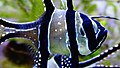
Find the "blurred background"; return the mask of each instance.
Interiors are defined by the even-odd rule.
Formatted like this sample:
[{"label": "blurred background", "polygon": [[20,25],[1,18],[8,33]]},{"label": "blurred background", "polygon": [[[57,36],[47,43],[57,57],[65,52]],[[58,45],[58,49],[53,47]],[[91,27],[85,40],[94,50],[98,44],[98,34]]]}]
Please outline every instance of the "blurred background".
[{"label": "blurred background", "polygon": [[[42,1],[43,0],[0,0],[0,18],[3,18],[11,21],[20,22],[25,22],[32,21],[37,19],[42,15],[44,11],[44,7]],[[27,47],[26,49],[24,45],[30,46],[34,45],[30,43],[29,44],[25,44],[24,41],[19,41],[22,39],[12,39],[3,43],[0,47],[0,68],[32,68],[33,62],[33,60],[29,55],[29,51],[27,51]],[[73,0],[74,8],[75,10],[86,14],[90,16],[102,16],[100,15],[115,17],[120,19],[120,0]],[[98,19],[98,20],[109,32],[108,31],[108,36],[106,40],[103,44],[99,50],[98,50],[93,54],[86,57],[80,57],[80,61],[84,61],[93,57],[99,54],[109,48],[112,47],[120,42],[120,21],[115,20],[111,19],[105,19],[101,18],[103,19]],[[114,52],[116,53],[112,55],[105,60],[96,64],[97,65],[101,64],[111,66],[111,65],[116,66],[120,66],[120,56],[119,52]],[[66,10],[66,0],[53,0],[54,3],[57,8],[61,9]],[[0,35],[2,35],[2,28],[0,28]],[[17,45],[17,47],[15,46],[14,48],[14,45]],[[22,49],[21,46],[23,46],[24,47]],[[10,45],[12,44],[13,46]],[[27,57],[28,59],[25,58]],[[9,50],[10,48],[10,52]],[[16,57],[16,61],[15,59]],[[31,58],[32,60],[30,60]],[[15,50],[12,50],[13,49]],[[18,59],[20,60],[17,60]]]}]

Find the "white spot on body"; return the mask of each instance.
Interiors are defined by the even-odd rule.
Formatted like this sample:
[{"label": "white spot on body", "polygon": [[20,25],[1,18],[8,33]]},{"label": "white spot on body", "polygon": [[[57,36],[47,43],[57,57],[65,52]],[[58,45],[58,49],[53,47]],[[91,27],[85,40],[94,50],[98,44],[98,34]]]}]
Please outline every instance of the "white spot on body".
[{"label": "white spot on body", "polygon": [[59,23],[58,21],[58,25],[61,25],[60,21]]},{"label": "white spot on body", "polygon": [[115,65],[115,67],[120,67],[117,65]]},{"label": "white spot on body", "polygon": [[70,63],[70,60],[67,62]]},{"label": "white spot on body", "polygon": [[35,34],[37,33],[32,33]]},{"label": "white spot on body", "polygon": [[66,65],[69,66],[69,64]]},{"label": "white spot on body", "polygon": [[108,65],[105,65],[105,67],[108,67]]},{"label": "white spot on body", "polygon": [[28,38],[31,39],[31,37]]},{"label": "white spot on body", "polygon": [[35,62],[38,63],[38,61]]},{"label": "white spot on body", "polygon": [[41,59],[38,60],[41,61]]},{"label": "white spot on body", "polygon": [[110,67],[115,67],[112,65],[110,65]]},{"label": "white spot on body", "polygon": [[105,66],[101,64],[100,66],[103,67]]},{"label": "white spot on body", "polygon": [[37,64],[40,65],[40,63]]},{"label": "white spot on body", "polygon": [[115,53],[114,52],[110,55],[114,55]]},{"label": "white spot on body", "polygon": [[66,56],[63,57],[66,58]]},{"label": "white spot on body", "polygon": [[41,55],[39,53],[39,58],[41,58]]},{"label": "white spot on body", "polygon": [[109,58],[112,56],[110,55],[106,56]]},{"label": "white spot on body", "polygon": [[36,41],[36,39],[33,40]]},{"label": "white spot on body", "polygon": [[65,64],[67,64],[66,61]]},{"label": "white spot on body", "polygon": [[62,38],[63,37],[58,38],[61,40]]},{"label": "white spot on body", "polygon": [[9,34],[9,32],[6,32],[6,34]]},{"label": "white spot on body", "polygon": [[36,59],[38,57],[36,54]]},{"label": "white spot on body", "polygon": [[59,30],[55,29],[55,33],[56,32]]},{"label": "white spot on body", "polygon": [[27,36],[25,35],[24,35],[25,37]]},{"label": "white spot on body", "polygon": [[60,15],[59,18],[62,18],[63,15]]},{"label": "white spot on body", "polygon": [[114,48],[112,47],[110,48],[108,49],[111,50]]},{"label": "white spot on body", "polygon": [[63,59],[63,57],[61,61],[65,60]]},{"label": "white spot on body", "polygon": [[118,47],[120,45],[116,45],[113,47]]},{"label": "white spot on body", "polygon": [[45,4],[42,5],[45,7]]},{"label": "white spot on body", "polygon": [[107,57],[105,57],[104,60],[107,60]]},{"label": "white spot on body", "polygon": [[4,26],[2,25],[0,26],[4,28]]},{"label": "white spot on body", "polygon": [[61,65],[63,65],[63,62],[61,62]]},{"label": "white spot on body", "polygon": [[98,67],[100,67],[100,65],[95,65]]},{"label": "white spot on body", "polygon": [[44,11],[46,11],[46,8],[44,8]]},{"label": "white spot on body", "polygon": [[103,52],[100,54],[103,55],[105,53]]},{"label": "white spot on body", "polygon": [[100,62],[103,62],[103,60],[100,60]]},{"label": "white spot on body", "polygon": [[4,34],[2,34],[2,37],[6,35]]},{"label": "white spot on body", "polygon": [[120,50],[117,50],[118,53]]},{"label": "white spot on body", "polygon": [[109,50],[105,50],[106,54],[108,51]]},{"label": "white spot on body", "polygon": [[65,59],[68,60],[68,58]]},{"label": "white spot on body", "polygon": [[40,51],[38,51],[38,54],[40,54]]},{"label": "white spot on body", "polygon": [[58,29],[61,31],[62,31],[62,29]]}]

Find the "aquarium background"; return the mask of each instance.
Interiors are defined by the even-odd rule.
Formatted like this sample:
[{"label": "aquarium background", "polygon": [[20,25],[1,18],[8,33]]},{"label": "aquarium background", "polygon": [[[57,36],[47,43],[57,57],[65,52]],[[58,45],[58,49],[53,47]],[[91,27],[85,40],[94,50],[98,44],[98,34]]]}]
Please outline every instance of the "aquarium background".
[{"label": "aquarium background", "polygon": [[[42,1],[43,0],[0,0],[0,18],[2,18],[6,19],[10,21],[21,22],[21,23],[24,22],[33,21],[37,19],[42,15],[44,11],[44,7]],[[33,47],[34,52],[36,49],[30,40],[22,39],[17,39],[13,38],[13,39],[8,40],[2,44],[1,43],[0,50],[0,68],[32,68],[33,62],[33,60],[31,56],[28,55],[32,55],[27,50],[26,46],[30,46]],[[115,17],[120,19],[120,1],[118,0],[82,0],[73,0],[74,5],[74,9],[78,11],[86,14],[90,16],[99,16],[101,15]],[[98,19],[98,20],[109,32],[108,31],[108,36],[104,43],[103,44],[100,48],[100,49],[95,52],[95,53],[85,57],[81,57],[80,56],[79,61],[84,61],[93,57],[99,54],[109,48],[112,47],[120,42],[120,21],[118,21],[111,19]],[[98,63],[94,64],[97,65],[101,64],[110,66],[112,65],[116,66],[120,66],[120,56],[119,52],[116,52],[109,57]],[[57,8],[61,9],[66,10],[66,0],[53,0],[54,3]],[[1,36],[4,32],[4,30],[1,26],[0,28],[0,34]],[[61,53],[62,51],[62,49],[56,49],[53,45],[53,50],[59,50]],[[11,42],[13,46],[10,46]],[[9,50],[10,48],[10,52]]]}]

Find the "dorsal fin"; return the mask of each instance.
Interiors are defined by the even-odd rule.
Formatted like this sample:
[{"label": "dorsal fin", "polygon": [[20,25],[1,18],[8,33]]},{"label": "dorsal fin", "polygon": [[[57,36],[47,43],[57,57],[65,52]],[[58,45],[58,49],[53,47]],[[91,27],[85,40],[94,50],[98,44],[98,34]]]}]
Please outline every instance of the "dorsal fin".
[{"label": "dorsal fin", "polygon": [[55,7],[54,6],[51,0],[43,0],[43,1],[45,5],[46,11],[50,10],[54,10]]},{"label": "dorsal fin", "polygon": [[0,25],[4,25],[2,26],[11,28],[20,29],[29,29],[34,28],[39,25],[41,24],[41,19],[39,19],[35,21],[31,22],[27,22],[23,23],[13,22],[3,19],[0,18]]},{"label": "dorsal fin", "polygon": [[67,4],[68,10],[73,10],[73,7],[72,0],[67,0]]}]

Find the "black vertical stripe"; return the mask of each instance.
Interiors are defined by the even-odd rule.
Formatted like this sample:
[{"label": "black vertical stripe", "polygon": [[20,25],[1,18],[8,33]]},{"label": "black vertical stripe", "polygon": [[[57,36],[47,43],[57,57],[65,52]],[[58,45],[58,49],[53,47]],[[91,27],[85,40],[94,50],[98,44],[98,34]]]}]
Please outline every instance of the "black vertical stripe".
[{"label": "black vertical stripe", "polygon": [[67,0],[67,5],[68,9],[66,13],[66,18],[67,28],[69,39],[70,44],[71,58],[72,56],[71,64],[72,62],[71,68],[78,68],[78,61],[79,63],[78,55],[79,51],[78,53],[78,47],[76,39],[75,25],[75,10],[74,12],[73,7],[72,0]]},{"label": "black vertical stripe", "polygon": [[[39,37],[40,43],[40,48],[38,49],[41,53],[41,63],[40,68],[47,68],[47,63],[49,55],[48,46],[49,43],[48,42],[49,38],[48,40],[48,30],[49,32],[48,28],[50,24],[51,17],[54,11],[54,7],[51,1],[52,0],[44,0],[45,6],[46,6],[46,10],[45,14],[41,17],[41,23],[42,21],[40,28],[40,33]],[[38,66],[38,68],[39,68],[39,67]]]},{"label": "black vertical stripe", "polygon": [[78,56],[78,47],[76,39],[75,25],[75,11],[67,10],[66,17],[67,28],[69,39],[70,45],[70,49],[72,58],[71,62],[72,64],[71,68],[78,68],[78,61],[79,63]]},{"label": "black vertical stripe", "polygon": [[67,0],[67,6],[69,10],[73,10],[73,7],[72,0]]},{"label": "black vertical stripe", "polygon": [[80,12],[81,19],[82,17],[83,23],[82,24],[86,34],[87,40],[88,38],[88,43],[87,43],[90,50],[91,51],[92,51],[97,47],[96,40],[95,32],[93,26],[92,21],[88,18],[89,17],[85,15],[81,13]]}]

